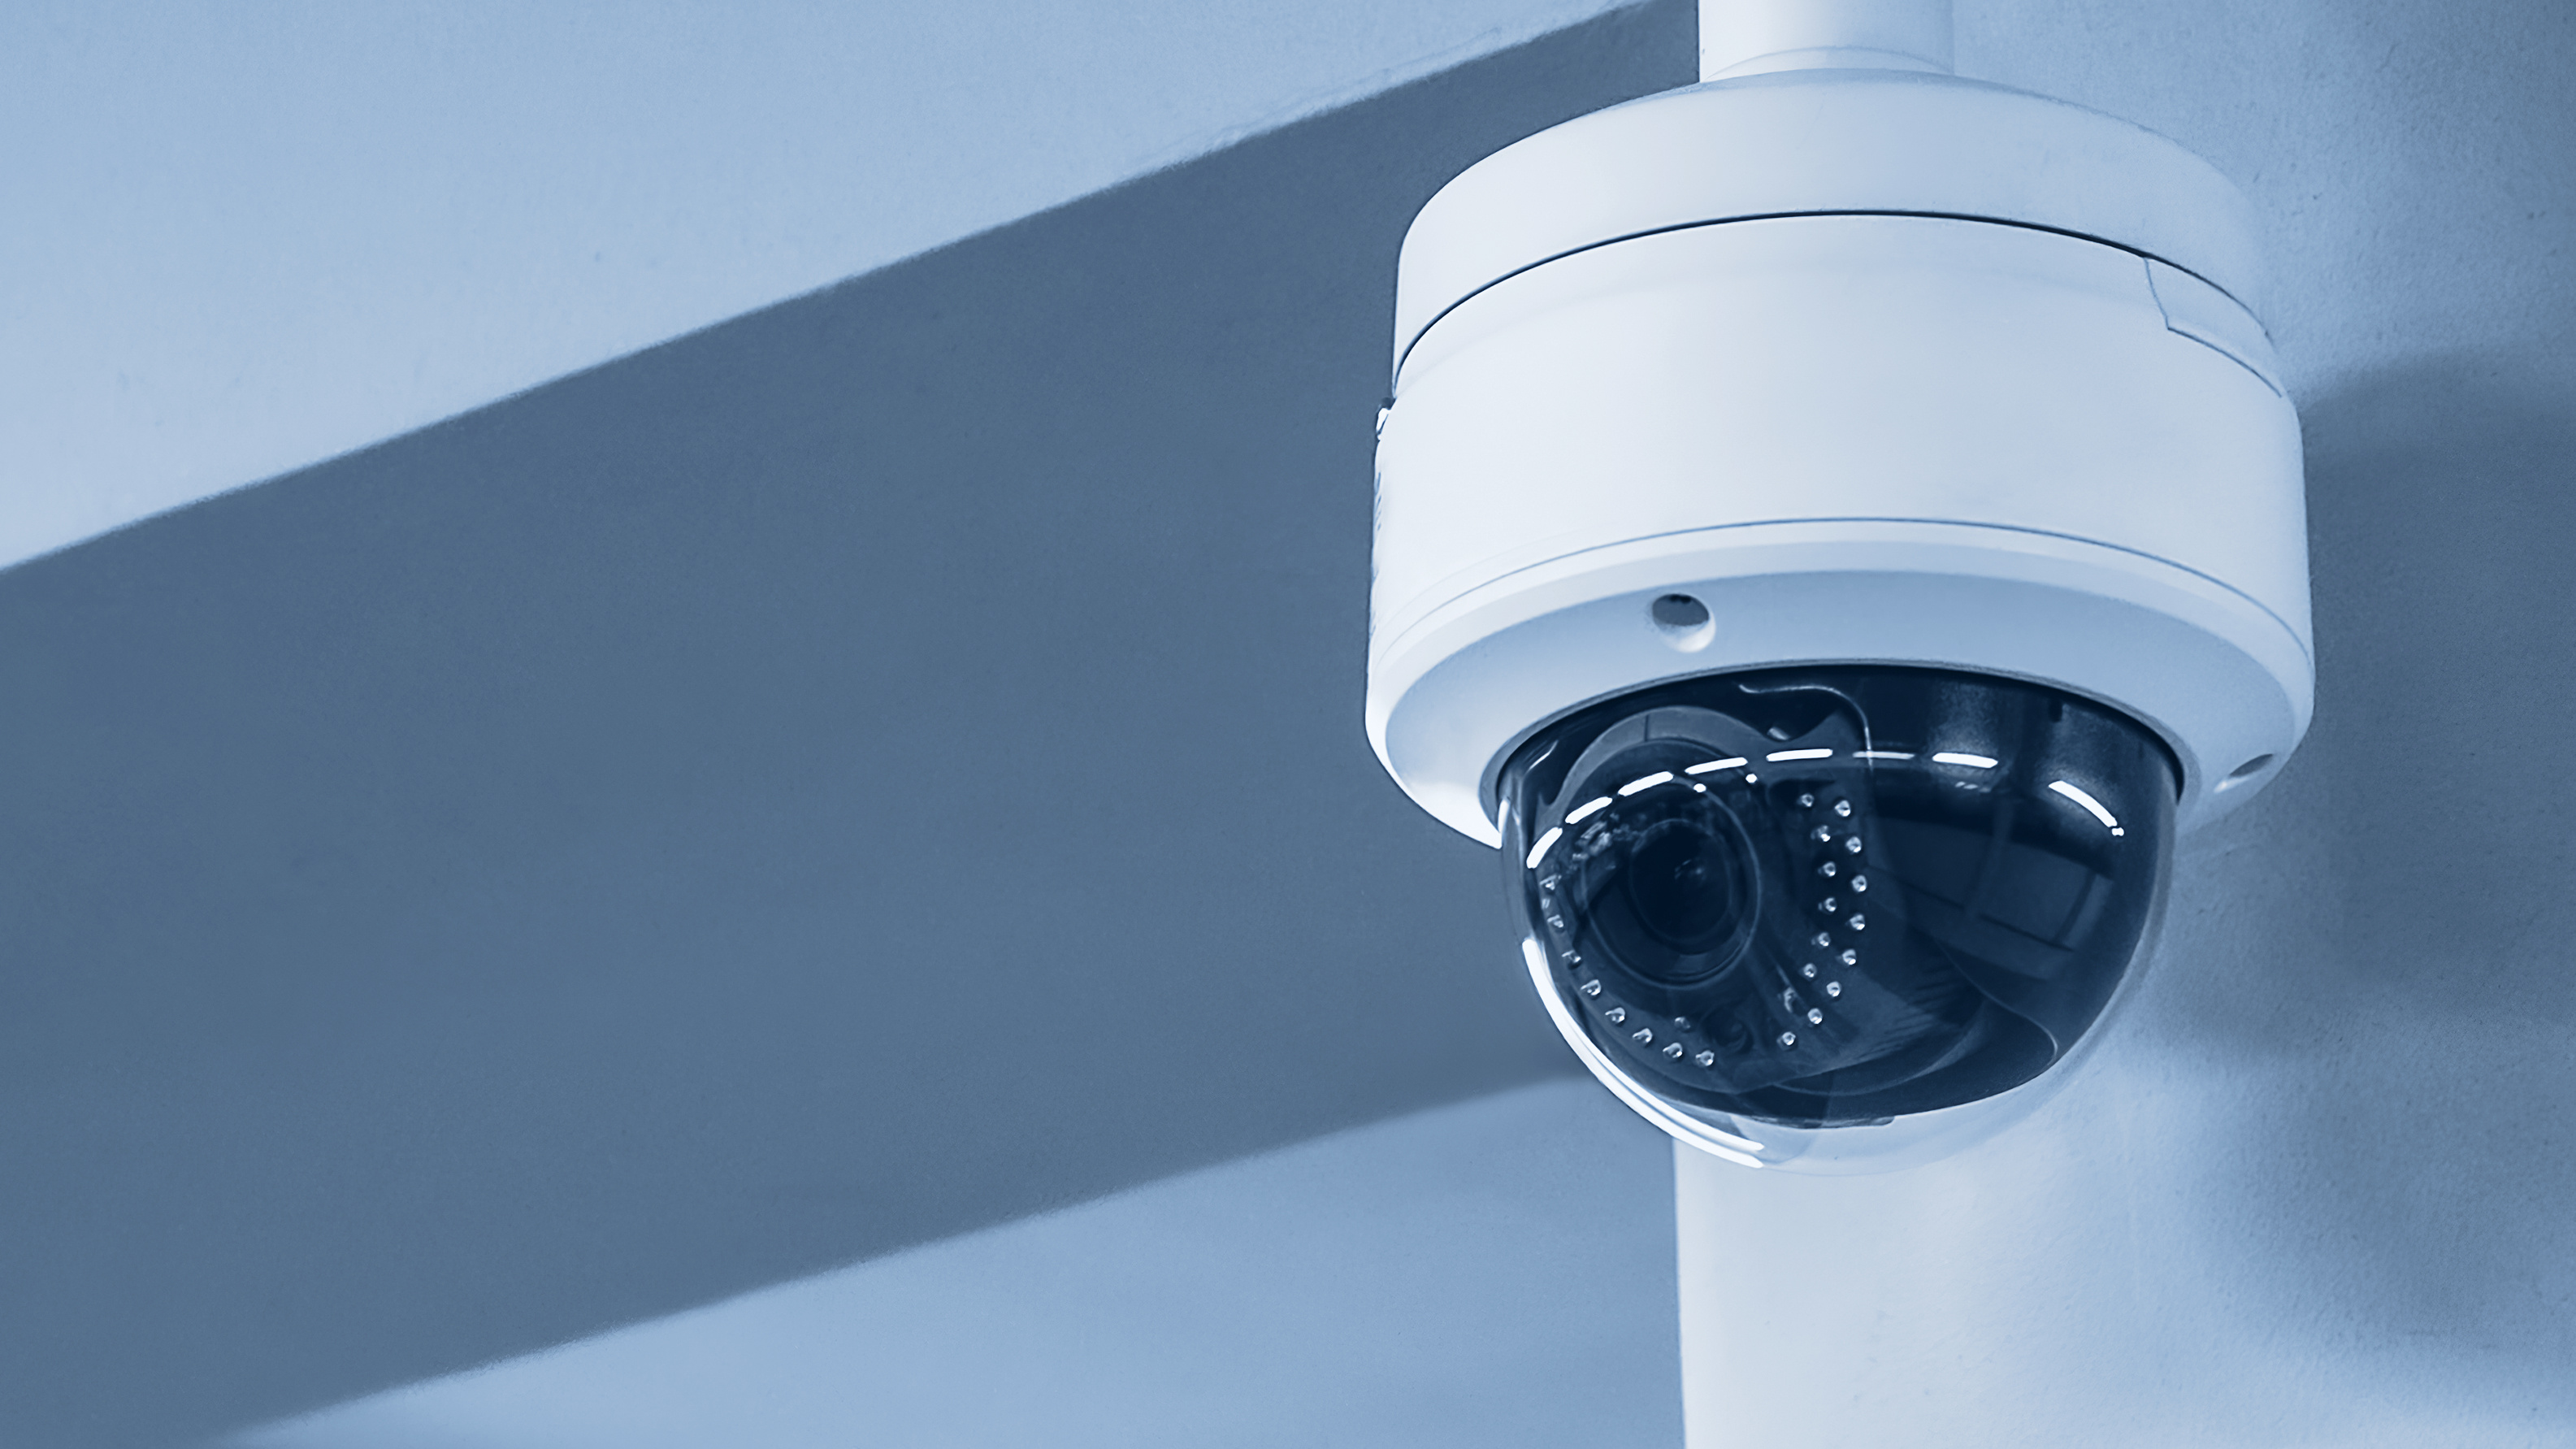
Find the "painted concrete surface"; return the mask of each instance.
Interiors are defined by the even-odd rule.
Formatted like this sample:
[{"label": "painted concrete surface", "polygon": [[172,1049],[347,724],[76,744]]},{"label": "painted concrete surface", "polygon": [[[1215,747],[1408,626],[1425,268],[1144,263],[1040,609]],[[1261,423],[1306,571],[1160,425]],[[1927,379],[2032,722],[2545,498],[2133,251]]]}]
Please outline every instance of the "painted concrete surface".
[{"label": "painted concrete surface", "polygon": [[[45,1444],[167,1443],[540,1347],[698,1305],[1385,1114],[1562,1070],[1498,953],[1488,863],[1394,799],[1354,737],[1367,451],[1394,234],[1437,177],[1528,127],[1681,76],[1681,32],[1539,47],[539,392],[424,434],[0,574],[0,640],[12,685],[0,897],[25,965],[6,979],[1,1262],[4,1422]],[[2203,151],[2255,193],[2281,273],[2272,318],[2309,428],[2322,673],[2318,731],[2265,799],[2187,849],[2154,974],[2088,1074],[2022,1129],[1942,1169],[1846,1184],[1682,1172],[1686,1385],[1700,1443],[2556,1444],[2575,1422],[2568,1199],[2568,791],[2551,762],[2575,700],[2571,482],[2568,19],[2557,8],[1961,3],[1960,68],[2139,118]],[[1009,1069],[956,1071],[948,1043],[1035,1019]],[[1276,830],[1240,851],[1247,795]],[[1038,810],[1026,840],[984,827]]]},{"label": "painted concrete surface", "polygon": [[225,1439],[225,1449],[822,1449],[858,1443],[972,1449],[996,1445],[1443,1449],[1662,1449],[1681,1440],[1668,1161],[1661,1136],[1588,1082],[1555,1081],[1373,1126],[1197,1173]]},{"label": "painted concrete surface", "polygon": [[281,0],[211,7],[160,0],[22,0],[0,14],[0,568],[153,513],[369,444],[590,365],[918,253],[1599,13],[1606,0],[1439,0],[1401,5],[1180,0],[1078,5],[982,0],[916,5],[658,0],[645,4],[326,4]]},{"label": "painted concrete surface", "polygon": [[1526,132],[1687,74],[1689,12],[1666,5],[1617,14],[351,456],[0,572],[0,899],[0,1429],[49,1449],[178,1443],[575,1339],[1290,1142],[1567,1072],[1503,932],[1491,856],[1422,816],[1385,780],[1360,731],[1372,423],[1382,395],[1396,243],[1415,208],[1457,168]]},{"label": "painted concrete surface", "polygon": [[2256,197],[2277,266],[2272,322],[2307,430],[2320,682],[2315,731],[2267,795],[2181,850],[2170,921],[2140,995],[2083,1075],[2027,1124],[1955,1161],[1896,1177],[1835,1181],[1750,1176],[1691,1158],[1679,1175],[1687,1379],[1694,1445],[2127,1446],[2557,1446],[2576,1433],[2576,934],[2576,787],[2557,761],[2576,702],[2576,348],[2575,15],[2562,6],[1961,4],[1961,69],[2146,121],[2209,155]]}]

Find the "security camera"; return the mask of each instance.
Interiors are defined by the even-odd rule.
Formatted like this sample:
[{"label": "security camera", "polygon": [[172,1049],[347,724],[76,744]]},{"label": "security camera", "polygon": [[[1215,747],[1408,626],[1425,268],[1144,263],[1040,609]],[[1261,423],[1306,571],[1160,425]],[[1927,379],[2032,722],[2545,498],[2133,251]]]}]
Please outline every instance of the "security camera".
[{"label": "security camera", "polygon": [[1873,1171],[1952,1151],[2028,1110],[2122,997],[2160,916],[2175,838],[2240,804],[2276,774],[2308,727],[2313,690],[2299,426],[2264,327],[2249,205],[2220,173],[2167,138],[2090,110],[1948,74],[1947,6],[1937,0],[1713,1],[1703,17],[1704,82],[1585,116],[1508,147],[1452,180],[1415,220],[1400,254],[1393,397],[1380,419],[1366,729],[1390,776],[1431,815],[1500,851],[1528,974],[1565,1041],[1610,1090],[1678,1139],[1748,1166]]}]

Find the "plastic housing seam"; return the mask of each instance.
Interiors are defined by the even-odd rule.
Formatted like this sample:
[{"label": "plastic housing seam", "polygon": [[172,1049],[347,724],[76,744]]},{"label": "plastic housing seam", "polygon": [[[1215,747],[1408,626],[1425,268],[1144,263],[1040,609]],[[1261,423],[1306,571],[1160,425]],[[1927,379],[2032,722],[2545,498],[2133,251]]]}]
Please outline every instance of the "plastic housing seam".
[{"label": "plastic housing seam", "polygon": [[1721,225],[1809,217],[1895,217],[1955,221],[2004,226],[2052,234],[2109,247],[2140,258],[2162,263],[2205,283],[2254,316],[2252,309],[2212,279],[2159,255],[2106,238],[2046,224],[1961,213],[1907,210],[1856,208],[1755,213],[1715,218],[1643,229],[1560,251],[1497,276],[1448,303],[1408,339],[1393,368],[1391,386],[1400,382],[1403,367],[1418,343],[1452,312],[1477,296],[1514,278],[1572,256],[1642,238]]}]

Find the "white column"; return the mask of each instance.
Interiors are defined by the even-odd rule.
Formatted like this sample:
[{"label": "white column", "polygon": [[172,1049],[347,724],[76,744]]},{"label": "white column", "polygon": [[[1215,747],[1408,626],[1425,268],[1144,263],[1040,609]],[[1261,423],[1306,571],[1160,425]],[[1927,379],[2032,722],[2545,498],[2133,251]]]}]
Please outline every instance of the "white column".
[{"label": "white column", "polygon": [[1776,70],[1825,67],[1867,67],[1949,72],[1952,67],[1952,0],[1700,0],[1701,78],[1706,81]]}]

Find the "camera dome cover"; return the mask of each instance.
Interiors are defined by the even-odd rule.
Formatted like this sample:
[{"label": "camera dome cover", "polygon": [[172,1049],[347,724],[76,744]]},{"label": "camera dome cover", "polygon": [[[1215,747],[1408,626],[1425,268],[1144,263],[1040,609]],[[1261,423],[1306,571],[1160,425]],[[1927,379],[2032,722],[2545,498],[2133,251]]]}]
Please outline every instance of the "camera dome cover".
[{"label": "camera dome cover", "polygon": [[1702,677],[1640,691],[1578,712],[1543,729],[1513,753],[1499,778],[1506,872],[1530,967],[1558,1025],[1598,1076],[1673,1134],[1729,1156],[1776,1165],[1807,1155],[1827,1167],[1859,1129],[1990,1099],[2033,1080],[2065,1057],[2105,1011],[2158,918],[2171,847],[2179,770],[2158,737],[2113,710],[2040,684],[1922,669],[1837,665]]}]

